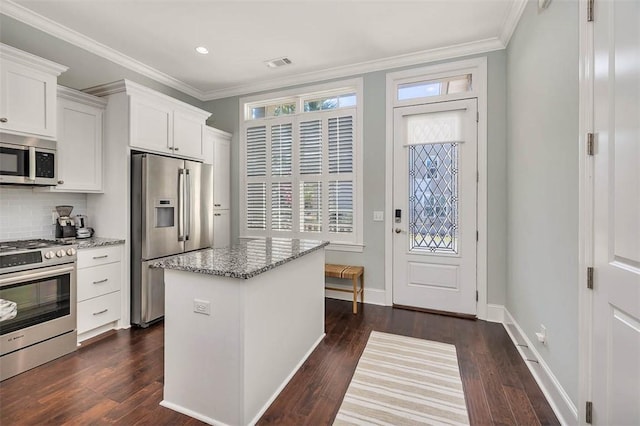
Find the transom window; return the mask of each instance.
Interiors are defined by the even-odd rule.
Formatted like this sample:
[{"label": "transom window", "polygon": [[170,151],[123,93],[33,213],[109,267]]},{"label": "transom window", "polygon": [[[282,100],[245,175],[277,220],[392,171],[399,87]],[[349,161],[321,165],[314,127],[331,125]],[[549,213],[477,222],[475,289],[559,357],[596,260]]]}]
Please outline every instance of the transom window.
[{"label": "transom window", "polygon": [[427,97],[431,97],[472,91],[472,73],[463,75],[448,77],[436,80],[421,81],[399,84],[397,90],[397,96],[399,101]]},{"label": "transom window", "polygon": [[274,236],[329,240],[336,246],[362,246],[362,230],[361,210],[362,200],[360,170],[361,135],[358,102],[361,97],[361,79],[350,81],[351,85],[284,97],[275,95],[271,99],[241,100],[245,120],[242,127],[241,168],[241,235],[246,236]]}]

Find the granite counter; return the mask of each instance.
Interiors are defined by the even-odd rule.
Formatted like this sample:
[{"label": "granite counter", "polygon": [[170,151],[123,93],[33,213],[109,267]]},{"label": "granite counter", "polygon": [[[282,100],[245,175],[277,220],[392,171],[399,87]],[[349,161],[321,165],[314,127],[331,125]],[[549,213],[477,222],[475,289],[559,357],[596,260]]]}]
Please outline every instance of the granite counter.
[{"label": "granite counter", "polygon": [[230,247],[211,249],[205,249],[165,258],[149,265],[152,267],[168,269],[235,278],[248,279],[327,246],[330,242],[313,240],[276,238],[259,238],[255,239],[242,239],[236,244]]}]

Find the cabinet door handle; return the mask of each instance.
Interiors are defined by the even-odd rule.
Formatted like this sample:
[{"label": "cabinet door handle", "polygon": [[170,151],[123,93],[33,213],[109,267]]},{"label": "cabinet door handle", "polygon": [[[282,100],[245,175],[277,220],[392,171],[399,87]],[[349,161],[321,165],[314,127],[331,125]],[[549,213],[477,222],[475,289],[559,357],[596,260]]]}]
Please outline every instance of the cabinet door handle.
[{"label": "cabinet door handle", "polygon": [[219,213],[214,213],[214,216],[221,216],[221,214]]},{"label": "cabinet door handle", "polygon": [[93,258],[94,260],[106,258],[109,256],[107,255],[102,255],[100,256],[93,256]]},{"label": "cabinet door handle", "polygon": [[104,310],[96,312],[93,313],[94,316],[102,314],[107,312],[108,310],[109,309],[104,309]]},{"label": "cabinet door handle", "polygon": [[0,122],[5,123],[9,122],[8,121],[8,119],[4,117],[2,117],[1,119],[0,117]]},{"label": "cabinet door handle", "polygon": [[173,151],[179,151],[179,148],[177,147],[172,148],[175,150]]},{"label": "cabinet door handle", "polygon": [[108,281],[108,278],[106,278],[98,281],[94,281],[93,284],[100,284]]},{"label": "cabinet door handle", "polygon": [[220,204],[214,204],[215,207],[219,207],[222,205]]},{"label": "cabinet door handle", "polygon": [[64,184],[64,180],[59,180],[58,179],[57,184],[61,185]]}]

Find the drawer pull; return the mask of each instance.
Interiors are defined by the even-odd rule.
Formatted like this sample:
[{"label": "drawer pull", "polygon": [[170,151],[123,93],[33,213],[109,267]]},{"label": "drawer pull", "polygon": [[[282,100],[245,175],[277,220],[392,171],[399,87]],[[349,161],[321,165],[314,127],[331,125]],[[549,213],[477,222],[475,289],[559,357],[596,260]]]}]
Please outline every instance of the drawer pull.
[{"label": "drawer pull", "polygon": [[94,281],[93,284],[100,284],[108,281],[108,278],[106,278],[98,281]]},{"label": "drawer pull", "polygon": [[214,213],[214,216],[221,216],[221,214],[219,213]]},{"label": "drawer pull", "polygon": [[94,260],[99,259],[107,258],[109,256],[107,255],[103,255],[99,256],[93,256],[93,258]]},{"label": "drawer pull", "polygon": [[214,204],[215,207],[219,207],[222,205],[220,204]]},{"label": "drawer pull", "polygon": [[94,312],[93,314],[94,316],[102,314],[107,312],[108,310],[109,309],[105,309],[103,310],[98,312]]}]

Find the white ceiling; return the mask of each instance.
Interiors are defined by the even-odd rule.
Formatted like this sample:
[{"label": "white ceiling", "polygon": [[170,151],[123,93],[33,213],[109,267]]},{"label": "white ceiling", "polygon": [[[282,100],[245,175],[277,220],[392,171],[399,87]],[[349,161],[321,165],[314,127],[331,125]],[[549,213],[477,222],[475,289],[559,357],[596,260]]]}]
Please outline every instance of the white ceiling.
[{"label": "white ceiling", "polygon": [[[412,64],[504,48],[516,25],[526,0],[429,0],[415,1],[303,0],[292,1],[146,0],[2,0],[2,13],[202,100],[207,100],[281,86]],[[290,58],[294,64],[276,69],[267,68],[263,61],[283,56]],[[207,46],[210,53],[204,56],[195,52],[194,47]]]}]

